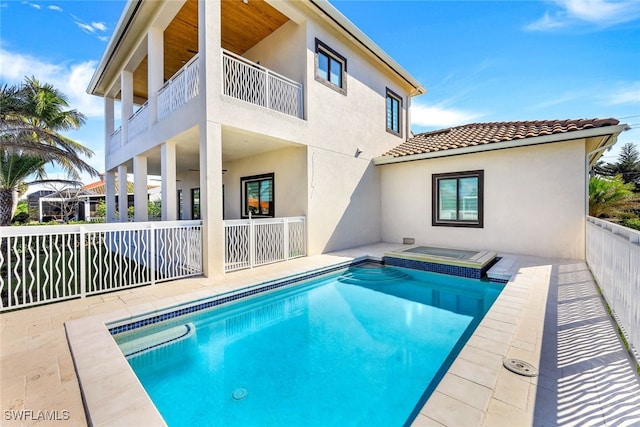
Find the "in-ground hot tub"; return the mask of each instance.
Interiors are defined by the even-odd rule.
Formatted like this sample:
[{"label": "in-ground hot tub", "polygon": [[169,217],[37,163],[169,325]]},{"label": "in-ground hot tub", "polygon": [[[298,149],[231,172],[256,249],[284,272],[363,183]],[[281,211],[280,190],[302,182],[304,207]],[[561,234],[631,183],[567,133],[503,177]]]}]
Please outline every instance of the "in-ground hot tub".
[{"label": "in-ground hot tub", "polygon": [[433,272],[470,278],[479,279],[483,277],[488,269],[496,262],[497,253],[489,251],[476,251],[448,248],[444,248],[425,246],[414,246],[416,245],[390,252],[385,253],[384,258],[385,264],[395,266]]}]

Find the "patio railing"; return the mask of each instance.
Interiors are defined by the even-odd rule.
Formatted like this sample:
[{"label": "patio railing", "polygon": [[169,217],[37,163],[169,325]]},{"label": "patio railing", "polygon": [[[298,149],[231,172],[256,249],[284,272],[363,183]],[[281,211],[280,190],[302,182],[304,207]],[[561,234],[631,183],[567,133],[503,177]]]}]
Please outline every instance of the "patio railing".
[{"label": "patio railing", "polygon": [[0,311],[86,296],[202,274],[202,237],[200,221],[174,221],[169,222],[114,223],[100,224],[17,227],[0,227]]},{"label": "patio railing", "polygon": [[225,233],[225,272],[247,268],[252,268],[260,265],[292,259],[306,255],[306,240],[305,217],[290,217],[282,218],[228,220],[224,221]]},{"label": "patio railing", "polygon": [[121,148],[122,144],[122,131],[121,127],[118,127],[109,137],[109,152],[113,152],[116,151]]},{"label": "patio railing", "polygon": [[148,102],[146,102],[128,119],[128,138],[131,139],[136,136],[146,131],[148,127],[149,118],[148,113]]},{"label": "patio railing", "polygon": [[587,217],[587,227],[586,231],[587,245],[587,262],[611,309],[619,325],[623,331],[637,360],[639,360],[640,340],[640,232],[605,221],[591,217]]},{"label": "patio railing", "polygon": [[163,119],[198,95],[200,87],[199,80],[199,56],[196,55],[188,62],[166,82],[158,92],[158,120]]},{"label": "patio railing", "polygon": [[279,74],[245,58],[223,49],[223,93],[234,98],[300,118],[303,118],[303,92],[301,84]]}]

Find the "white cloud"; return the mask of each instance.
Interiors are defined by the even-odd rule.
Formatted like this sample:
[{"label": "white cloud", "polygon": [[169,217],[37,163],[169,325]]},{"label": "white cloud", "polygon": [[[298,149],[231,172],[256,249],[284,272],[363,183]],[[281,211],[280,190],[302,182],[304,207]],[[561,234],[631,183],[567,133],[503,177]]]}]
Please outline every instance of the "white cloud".
[{"label": "white cloud", "polygon": [[96,61],[88,61],[77,63],[64,63],[58,64],[48,63],[34,57],[8,51],[0,48],[0,61],[3,65],[0,69],[0,79],[9,84],[18,84],[23,82],[25,77],[34,75],[40,82],[50,83],[67,96],[71,107],[76,109],[88,117],[102,117],[104,110],[100,98],[87,94],[86,89],[97,65]]},{"label": "white cloud", "polygon": [[441,104],[431,106],[413,102],[411,106],[411,120],[413,125],[425,127],[448,127],[460,125],[472,122],[483,115],[482,114],[456,109],[448,108]]},{"label": "white cloud", "polygon": [[636,81],[624,86],[620,87],[611,93],[607,97],[608,102],[610,105],[633,104],[640,104],[640,81]]},{"label": "white cloud", "polygon": [[63,10],[62,8],[56,5],[52,5],[48,6],[48,9],[55,11],[62,12]]},{"label": "white cloud", "polygon": [[30,6],[36,9],[40,10],[41,8],[42,7],[38,4],[34,3],[29,3]]},{"label": "white cloud", "polygon": [[91,25],[94,28],[103,32],[107,30],[107,26],[102,22],[92,22]]},{"label": "white cloud", "polygon": [[584,24],[594,24],[599,27],[607,27],[621,23],[632,21],[640,18],[640,3],[636,0],[623,0],[619,1],[607,0],[555,0],[553,3],[559,8],[552,16],[546,11],[543,17],[525,27],[526,30],[535,31],[549,31],[573,25]]},{"label": "white cloud", "polygon": [[95,31],[94,27],[91,26],[91,25],[83,23],[79,21],[75,21],[75,23],[79,28],[85,32],[93,34]]},{"label": "white cloud", "polygon": [[99,36],[98,39],[104,42],[110,41],[109,40],[109,36]]}]

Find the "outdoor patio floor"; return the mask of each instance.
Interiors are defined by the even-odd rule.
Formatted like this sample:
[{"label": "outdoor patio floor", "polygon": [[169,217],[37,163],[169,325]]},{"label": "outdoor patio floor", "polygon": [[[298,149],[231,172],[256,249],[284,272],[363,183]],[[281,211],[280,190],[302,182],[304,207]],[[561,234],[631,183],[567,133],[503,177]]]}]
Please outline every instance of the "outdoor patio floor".
[{"label": "outdoor patio floor", "polygon": [[[415,426],[611,426],[640,425],[640,380],[608,314],[587,267],[583,261],[555,260],[518,256],[510,267],[513,277],[441,382],[415,421]],[[309,257],[228,274],[222,279],[193,278],[73,300],[1,314],[0,385],[2,408],[2,425],[86,425],[86,419],[78,381],[65,334],[64,322],[117,311],[132,313],[147,311],[334,264],[364,255],[379,256],[399,245],[378,244],[330,254]],[[540,368],[540,376],[531,378],[518,376],[502,367],[503,358],[519,358]],[[125,409],[96,425],[130,425],[135,408]],[[37,420],[38,411],[47,411],[62,420]],[[26,418],[25,422],[13,420],[18,414]]]}]

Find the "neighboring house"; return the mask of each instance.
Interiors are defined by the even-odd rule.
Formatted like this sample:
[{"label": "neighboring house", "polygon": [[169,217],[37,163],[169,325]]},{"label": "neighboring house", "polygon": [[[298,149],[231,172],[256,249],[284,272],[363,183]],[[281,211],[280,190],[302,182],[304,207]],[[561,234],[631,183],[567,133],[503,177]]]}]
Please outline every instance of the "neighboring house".
[{"label": "neighboring house", "polygon": [[[115,218],[117,192],[123,205],[125,189],[116,190],[115,175],[134,174],[136,221],[146,221],[147,175],[161,175],[163,220],[202,218],[204,271],[208,275],[222,273],[225,254],[224,220],[244,218],[306,216],[307,253],[312,254],[377,242],[381,239],[380,173],[370,160],[403,142],[409,132],[410,97],[426,92],[420,84],[327,1],[194,1],[142,1],[128,2],[87,91],[105,98],[106,138],[106,187],[108,220],[126,221],[124,204]],[[117,129],[114,108],[118,99],[122,124]]]},{"label": "neighboring house", "polygon": [[588,209],[588,175],[591,168],[606,149],[615,144],[617,136],[627,127],[614,119],[592,119],[489,123],[479,123],[419,134],[373,161],[381,170],[382,196],[382,241],[398,242],[407,237],[424,244],[571,259],[585,259],[585,222]]}]

